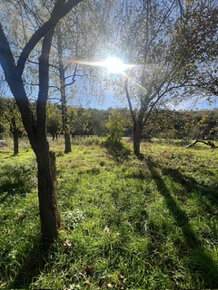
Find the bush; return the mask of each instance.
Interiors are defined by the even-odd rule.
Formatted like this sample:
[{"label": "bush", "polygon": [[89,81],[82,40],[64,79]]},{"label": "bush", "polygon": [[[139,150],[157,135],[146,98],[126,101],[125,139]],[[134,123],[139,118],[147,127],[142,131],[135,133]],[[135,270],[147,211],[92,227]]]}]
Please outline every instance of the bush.
[{"label": "bush", "polygon": [[124,158],[129,156],[131,152],[129,145],[124,142],[120,140],[115,142],[110,139],[110,137],[107,137],[101,141],[101,145],[106,147],[108,149],[109,153],[118,158]]},{"label": "bush", "polygon": [[5,165],[2,169],[2,173],[0,176],[0,191],[5,193],[6,192],[10,194],[24,194],[31,191],[32,189],[36,184],[36,180],[35,175],[36,177],[35,168],[35,164],[31,165],[19,164],[15,164],[17,165]]},{"label": "bush", "polygon": [[112,112],[106,125],[108,130],[108,134],[106,138],[100,143],[105,146],[112,155],[118,158],[121,157],[121,158],[126,157],[130,154],[131,151],[128,145],[122,141],[122,137],[124,133],[125,127],[127,124],[126,120],[123,117],[121,113],[115,111],[113,112]]}]

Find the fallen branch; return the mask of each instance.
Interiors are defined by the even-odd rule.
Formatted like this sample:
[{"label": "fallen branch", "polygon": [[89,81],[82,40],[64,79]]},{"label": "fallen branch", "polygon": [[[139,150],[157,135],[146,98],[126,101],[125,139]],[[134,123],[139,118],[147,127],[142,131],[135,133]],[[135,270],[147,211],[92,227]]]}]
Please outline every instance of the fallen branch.
[{"label": "fallen branch", "polygon": [[200,140],[196,139],[198,140],[196,140],[192,143],[186,146],[185,147],[185,148],[189,148],[193,147],[198,143],[200,142],[211,147],[212,148],[217,148],[215,144],[214,143],[210,141]]}]

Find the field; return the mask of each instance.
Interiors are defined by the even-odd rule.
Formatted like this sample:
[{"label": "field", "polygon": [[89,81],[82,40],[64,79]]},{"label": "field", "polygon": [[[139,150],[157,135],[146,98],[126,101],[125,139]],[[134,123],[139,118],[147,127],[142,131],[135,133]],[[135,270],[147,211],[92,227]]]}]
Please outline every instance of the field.
[{"label": "field", "polygon": [[72,154],[63,155],[63,139],[50,143],[57,156],[58,192],[58,200],[63,223],[58,240],[49,250],[43,250],[40,245],[40,229],[38,209],[36,178],[36,165],[32,151],[25,142],[21,143],[22,148],[19,156],[13,157],[11,148],[1,148],[0,155],[0,288],[70,289],[187,289],[218,288],[218,230],[217,215],[218,193],[218,151],[202,146],[190,149],[163,143],[144,143],[142,150],[146,158],[138,160],[132,155],[128,158],[119,160],[112,157],[104,147],[98,146],[95,139],[87,138],[74,141]]}]

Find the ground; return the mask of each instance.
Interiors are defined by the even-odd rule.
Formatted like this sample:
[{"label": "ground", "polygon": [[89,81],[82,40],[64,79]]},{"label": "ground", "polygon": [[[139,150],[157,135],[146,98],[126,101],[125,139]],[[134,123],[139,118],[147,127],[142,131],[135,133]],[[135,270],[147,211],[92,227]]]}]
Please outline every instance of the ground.
[{"label": "ground", "polygon": [[63,154],[63,139],[50,144],[57,155],[58,191],[58,200],[63,222],[58,241],[48,250],[43,250],[40,244],[40,230],[36,183],[36,167],[33,153],[26,142],[22,142],[20,155],[13,158],[11,146],[0,150],[0,288],[10,288],[95,289],[167,289],[180,288],[185,289],[218,288],[218,272],[217,268],[218,254],[217,206],[218,202],[218,152],[203,145],[190,149],[185,149],[181,146],[156,142],[143,144],[142,148],[145,158],[138,161],[133,155],[120,160],[111,156],[106,149],[96,144],[94,139],[88,138],[74,141],[71,154]]}]

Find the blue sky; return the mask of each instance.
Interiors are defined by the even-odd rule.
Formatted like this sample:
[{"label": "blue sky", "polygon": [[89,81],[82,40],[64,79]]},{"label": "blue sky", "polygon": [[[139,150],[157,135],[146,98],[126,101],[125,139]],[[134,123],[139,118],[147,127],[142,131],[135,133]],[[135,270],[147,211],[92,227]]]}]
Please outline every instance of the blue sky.
[{"label": "blue sky", "polygon": [[[127,100],[126,102],[124,98],[122,98],[122,102],[117,99],[114,95],[112,91],[107,91],[106,90],[105,95],[101,100],[97,97],[89,97],[81,99],[80,98],[80,102],[74,101],[73,104],[77,106],[80,105],[87,107],[101,109],[113,108],[128,107]],[[175,105],[175,104],[171,105],[170,108],[176,110],[194,110],[211,109],[218,108],[218,98],[214,98],[212,103],[209,103],[204,97],[203,99],[199,99],[197,100],[193,99],[187,100],[182,101],[179,105]]]},{"label": "blue sky", "polygon": [[[122,98],[122,102],[116,97],[115,96],[112,90],[107,90],[109,91],[105,91],[104,96],[101,98],[95,96],[91,96],[83,97],[79,96],[75,99],[72,101],[72,105],[76,106],[80,106],[88,108],[104,109],[113,108],[128,107],[127,101],[125,101],[125,98]],[[176,110],[194,110],[211,109],[218,108],[218,97],[214,98],[212,103],[209,103],[207,99],[205,98],[196,100],[192,99],[188,100],[185,100],[178,105],[171,105],[170,108]],[[2,94],[0,93],[2,96],[6,96],[10,97],[12,96],[9,90],[5,87],[4,93]],[[0,70],[0,74],[3,74],[2,70]]]}]

